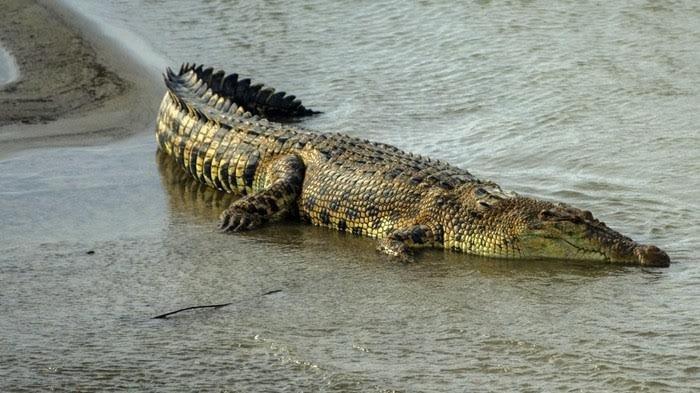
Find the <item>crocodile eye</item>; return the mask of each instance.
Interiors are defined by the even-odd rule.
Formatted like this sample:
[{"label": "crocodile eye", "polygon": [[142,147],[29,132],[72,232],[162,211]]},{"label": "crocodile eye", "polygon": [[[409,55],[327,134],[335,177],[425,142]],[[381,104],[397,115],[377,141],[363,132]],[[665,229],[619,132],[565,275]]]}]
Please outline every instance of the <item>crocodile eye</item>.
[{"label": "crocodile eye", "polygon": [[580,224],[584,222],[583,218],[579,216],[572,216],[568,218],[568,222],[569,221],[576,224]]},{"label": "crocodile eye", "polygon": [[541,220],[545,221],[566,222],[570,222],[575,224],[579,224],[584,222],[582,217],[569,210],[565,211],[554,209],[547,209],[539,212],[538,216]]},{"label": "crocodile eye", "polygon": [[552,210],[548,209],[547,210],[543,210],[538,213],[538,215],[539,219],[544,220],[551,220],[555,218],[557,216],[556,215]]},{"label": "crocodile eye", "polygon": [[479,187],[474,190],[473,193],[476,198],[482,198],[488,195],[488,192],[483,188]]}]

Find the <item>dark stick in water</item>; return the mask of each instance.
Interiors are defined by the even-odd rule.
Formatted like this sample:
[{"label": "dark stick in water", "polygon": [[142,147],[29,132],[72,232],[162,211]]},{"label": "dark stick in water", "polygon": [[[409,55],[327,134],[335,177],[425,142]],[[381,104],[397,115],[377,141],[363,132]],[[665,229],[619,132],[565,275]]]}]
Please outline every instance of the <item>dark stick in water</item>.
[{"label": "dark stick in water", "polygon": [[184,311],[195,309],[206,308],[219,308],[227,306],[233,303],[224,303],[226,304],[207,305],[197,306],[193,306],[166,313],[154,317],[151,319],[164,319],[171,315]]},{"label": "dark stick in water", "polygon": [[[207,308],[221,308],[233,304],[232,301],[231,303],[217,304],[213,305],[209,305],[193,306],[166,313],[154,317],[151,319],[165,319],[169,316],[180,312],[194,309]],[[278,289],[279,290],[273,290],[262,294],[262,296],[268,295],[280,292],[282,291]]]}]

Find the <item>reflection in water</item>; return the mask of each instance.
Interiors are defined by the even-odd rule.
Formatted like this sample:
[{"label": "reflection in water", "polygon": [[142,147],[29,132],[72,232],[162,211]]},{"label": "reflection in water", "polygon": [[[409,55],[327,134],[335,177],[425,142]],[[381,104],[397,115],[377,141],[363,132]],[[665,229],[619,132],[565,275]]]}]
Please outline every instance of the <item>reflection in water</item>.
[{"label": "reflection in water", "polygon": [[[156,162],[166,196],[170,215],[175,221],[182,220],[185,225],[195,225],[185,229],[179,221],[170,225],[169,230],[175,233],[203,231],[215,239],[229,239],[248,240],[297,249],[312,250],[320,255],[341,255],[340,260],[344,254],[348,259],[359,258],[373,259],[377,256],[374,251],[374,240],[368,239],[302,224],[292,220],[284,220],[266,225],[253,231],[234,233],[218,233],[216,229],[220,213],[240,196],[219,191],[197,181],[187,173],[168,155],[159,150],[156,154]],[[274,252],[274,249],[262,250],[251,250],[252,254],[259,251]],[[327,257],[320,259],[324,264]],[[215,240],[207,239],[202,241],[210,242]],[[197,236],[190,233],[186,236]]]},{"label": "reflection in water", "polygon": [[[603,277],[613,274],[621,274],[632,269],[622,266],[603,263],[592,263],[585,261],[575,261],[551,259],[516,260],[466,256],[471,267],[482,275],[492,277],[508,277],[518,280],[536,278],[546,279],[558,277],[567,277],[571,278],[582,277]],[[445,260],[452,265],[457,265],[465,263],[465,255],[445,252]]]},{"label": "reflection in water", "polygon": [[171,214],[184,216],[198,223],[210,222],[212,226],[216,225],[219,214],[239,197],[236,195],[219,191],[196,181],[183,170],[172,157],[157,149],[156,160],[163,187],[168,197],[168,204]]}]

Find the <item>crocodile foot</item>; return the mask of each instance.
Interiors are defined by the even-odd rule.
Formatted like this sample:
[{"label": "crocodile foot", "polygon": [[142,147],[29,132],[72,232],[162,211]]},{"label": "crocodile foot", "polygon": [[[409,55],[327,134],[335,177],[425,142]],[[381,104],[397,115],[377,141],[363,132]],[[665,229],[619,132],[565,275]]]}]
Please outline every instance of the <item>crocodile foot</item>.
[{"label": "crocodile foot", "polygon": [[243,206],[234,205],[225,210],[221,215],[220,220],[219,229],[225,232],[235,232],[254,229],[261,226],[263,223],[263,219],[259,214],[248,211]]},{"label": "crocodile foot", "polygon": [[388,238],[380,239],[377,250],[392,257],[402,262],[411,263],[409,262],[414,262],[413,253],[409,246],[403,242]]}]

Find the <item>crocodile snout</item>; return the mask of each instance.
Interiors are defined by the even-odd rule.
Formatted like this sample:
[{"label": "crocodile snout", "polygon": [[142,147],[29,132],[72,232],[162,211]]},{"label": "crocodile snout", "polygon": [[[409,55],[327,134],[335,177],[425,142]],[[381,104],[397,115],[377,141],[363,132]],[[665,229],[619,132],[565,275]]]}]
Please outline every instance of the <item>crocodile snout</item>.
[{"label": "crocodile snout", "polygon": [[651,245],[639,245],[634,249],[634,253],[637,257],[641,265],[645,266],[658,267],[668,267],[670,264],[670,259],[668,255],[662,250],[655,246]]}]

